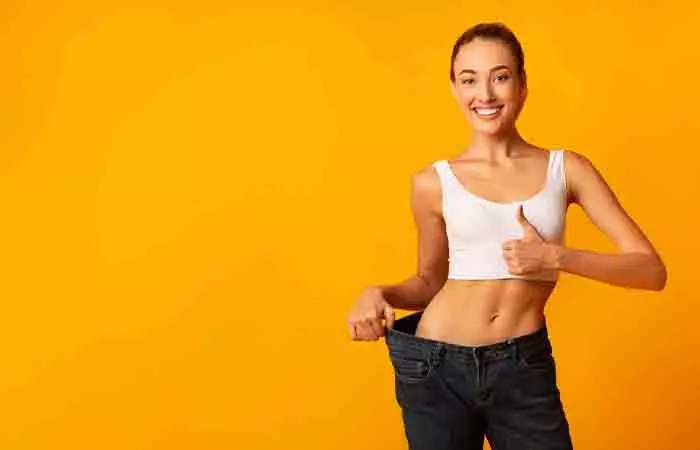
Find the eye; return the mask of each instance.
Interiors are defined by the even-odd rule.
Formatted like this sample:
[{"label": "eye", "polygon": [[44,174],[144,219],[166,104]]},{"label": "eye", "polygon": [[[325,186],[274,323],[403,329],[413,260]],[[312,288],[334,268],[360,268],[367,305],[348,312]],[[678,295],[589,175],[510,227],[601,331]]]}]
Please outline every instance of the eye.
[{"label": "eye", "polygon": [[508,74],[504,73],[503,74],[499,74],[496,78],[497,81],[506,81],[510,79],[510,77]]},{"label": "eye", "polygon": [[475,81],[475,80],[471,78],[467,78],[462,80],[462,84],[466,84],[470,85],[474,83]]}]

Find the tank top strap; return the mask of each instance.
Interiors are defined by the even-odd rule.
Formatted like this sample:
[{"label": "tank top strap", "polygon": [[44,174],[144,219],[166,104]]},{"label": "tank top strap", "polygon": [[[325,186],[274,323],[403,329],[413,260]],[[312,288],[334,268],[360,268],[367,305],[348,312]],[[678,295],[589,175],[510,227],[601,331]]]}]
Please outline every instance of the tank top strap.
[{"label": "tank top strap", "polygon": [[443,188],[449,185],[449,179],[450,181],[449,173],[449,169],[447,160],[442,159],[434,162],[432,164],[437,172],[441,182]]},{"label": "tank top strap", "polygon": [[441,197],[442,210],[443,216],[447,217],[449,214],[450,205],[451,201],[450,200],[454,194],[455,187],[452,180],[448,161],[444,159],[433,162],[433,165],[439,177],[442,192]]},{"label": "tank top strap", "polygon": [[565,181],[564,162],[564,149],[557,149],[555,150],[551,150],[552,154],[550,159],[549,174],[550,180],[555,180],[559,182],[565,186],[566,180]]}]

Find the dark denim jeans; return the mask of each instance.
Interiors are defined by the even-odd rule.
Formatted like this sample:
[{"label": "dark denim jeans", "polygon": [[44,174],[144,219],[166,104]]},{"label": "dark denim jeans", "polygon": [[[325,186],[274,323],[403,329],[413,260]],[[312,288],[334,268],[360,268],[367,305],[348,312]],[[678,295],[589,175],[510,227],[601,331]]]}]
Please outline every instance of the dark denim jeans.
[{"label": "dark denim jeans", "polygon": [[423,312],[419,311],[397,320],[393,328],[385,330],[385,338],[395,375],[396,399],[401,408],[406,437],[411,450],[463,450],[482,449],[485,436],[494,450],[549,450],[572,449],[572,441],[556,381],[556,369],[546,325],[533,333],[490,345],[470,347],[415,336],[416,327]]}]

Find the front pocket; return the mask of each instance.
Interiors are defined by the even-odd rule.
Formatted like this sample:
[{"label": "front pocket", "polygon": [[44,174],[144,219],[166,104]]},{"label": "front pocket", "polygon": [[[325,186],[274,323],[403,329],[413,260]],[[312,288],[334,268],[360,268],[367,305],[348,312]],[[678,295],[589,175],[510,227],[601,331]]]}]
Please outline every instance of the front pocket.
[{"label": "front pocket", "polygon": [[422,355],[411,352],[406,352],[390,351],[390,357],[393,365],[396,378],[401,381],[408,383],[419,383],[428,379],[432,371],[432,367],[428,359]]},{"label": "front pocket", "polygon": [[521,366],[525,368],[543,369],[547,369],[552,367],[554,363],[553,357],[551,355],[547,357],[539,357],[534,359],[522,358],[520,360]]},{"label": "front pocket", "polygon": [[535,355],[523,356],[521,355],[519,359],[519,365],[520,369],[527,373],[537,374],[539,376],[544,376],[549,379],[555,377],[556,370],[554,358],[551,354],[537,354]]},{"label": "front pocket", "polygon": [[551,349],[551,347],[547,347],[528,352],[523,352],[519,354],[519,363],[520,367],[538,370],[550,370],[554,365],[554,361]]}]

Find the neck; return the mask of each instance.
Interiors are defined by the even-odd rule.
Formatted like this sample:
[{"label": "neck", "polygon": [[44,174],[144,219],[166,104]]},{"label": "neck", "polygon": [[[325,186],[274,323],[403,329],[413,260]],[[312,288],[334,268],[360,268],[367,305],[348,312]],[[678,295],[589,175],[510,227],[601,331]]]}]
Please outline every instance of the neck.
[{"label": "neck", "polygon": [[476,133],[472,137],[471,141],[466,150],[470,156],[495,162],[502,161],[509,158],[513,153],[527,145],[525,141],[520,135],[518,131],[514,129],[511,133],[500,135],[491,135]]}]

